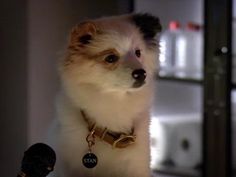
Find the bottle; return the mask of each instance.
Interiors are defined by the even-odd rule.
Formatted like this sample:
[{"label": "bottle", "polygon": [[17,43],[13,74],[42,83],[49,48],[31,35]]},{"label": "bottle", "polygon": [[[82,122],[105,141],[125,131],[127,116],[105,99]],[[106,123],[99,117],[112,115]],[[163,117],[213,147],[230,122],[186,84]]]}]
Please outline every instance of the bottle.
[{"label": "bottle", "polygon": [[203,74],[202,70],[203,66],[203,38],[201,26],[195,23],[189,22],[181,36],[179,36],[176,42],[176,54],[175,71],[175,75],[178,77],[184,77],[198,79],[202,78],[202,74]]},{"label": "bottle", "polygon": [[173,70],[175,58],[176,40],[178,36],[181,32],[180,27],[180,23],[177,21],[172,21],[169,23],[169,27],[168,30],[164,31],[161,36],[160,39],[160,57],[159,55],[160,70],[159,75],[171,75],[173,74]]}]

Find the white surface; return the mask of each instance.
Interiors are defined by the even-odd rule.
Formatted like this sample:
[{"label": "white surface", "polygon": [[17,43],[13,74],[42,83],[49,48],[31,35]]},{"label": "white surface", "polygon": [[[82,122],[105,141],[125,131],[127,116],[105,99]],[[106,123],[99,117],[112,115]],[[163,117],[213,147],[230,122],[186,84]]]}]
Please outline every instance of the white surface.
[{"label": "white surface", "polygon": [[[169,116],[169,115],[157,117],[153,117],[152,119],[150,131],[151,135],[151,154],[152,156],[151,167],[154,168],[160,164],[165,161],[172,160],[176,166],[181,167],[194,167],[198,165],[201,161],[201,155],[202,157],[201,150],[202,146],[201,133],[201,118],[200,114],[182,114]],[[182,142],[186,140],[189,142],[189,150],[184,150],[182,146]]]},{"label": "white surface", "polygon": [[160,81],[160,80],[156,82],[156,90],[152,112],[154,116],[171,115],[181,114],[186,113],[184,114],[189,114],[197,112],[201,113],[202,111],[202,101],[203,97],[202,93],[203,89],[201,85],[191,84],[185,84],[176,82],[162,81]]}]

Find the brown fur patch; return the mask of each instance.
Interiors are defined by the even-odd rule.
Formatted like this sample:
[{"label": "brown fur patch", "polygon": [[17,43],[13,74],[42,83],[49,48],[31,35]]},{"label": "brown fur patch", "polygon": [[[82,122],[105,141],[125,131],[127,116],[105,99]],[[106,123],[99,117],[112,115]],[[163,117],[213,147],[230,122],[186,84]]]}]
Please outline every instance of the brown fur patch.
[{"label": "brown fur patch", "polygon": [[98,62],[96,63],[101,64],[106,68],[110,70],[113,70],[117,68],[120,62],[121,61],[119,61],[112,63],[108,63],[104,60],[106,56],[114,54],[120,58],[120,55],[116,49],[113,48],[111,49],[104,50],[100,52],[93,55],[83,52],[80,52],[80,54],[76,53],[78,55],[68,55],[65,59],[63,63],[63,66],[67,68],[68,67],[74,64],[82,64],[83,62],[87,62],[88,60],[92,60]]},{"label": "brown fur patch", "polygon": [[[88,44],[88,41],[85,41],[85,39],[90,41],[97,32],[97,28],[95,24],[91,22],[84,22],[75,26],[72,30],[70,34],[69,44],[68,46],[68,50],[74,53],[74,52],[78,52]],[[86,39],[85,37],[86,35]],[[89,36],[91,37],[88,37]]]}]

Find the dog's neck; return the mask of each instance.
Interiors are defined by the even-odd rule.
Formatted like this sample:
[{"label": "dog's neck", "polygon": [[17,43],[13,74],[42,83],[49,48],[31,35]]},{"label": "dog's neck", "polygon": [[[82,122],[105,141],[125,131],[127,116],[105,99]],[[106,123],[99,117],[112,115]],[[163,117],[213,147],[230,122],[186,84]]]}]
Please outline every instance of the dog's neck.
[{"label": "dog's neck", "polygon": [[134,125],[136,120],[142,118],[142,113],[148,110],[150,106],[151,101],[149,99],[152,93],[149,89],[145,89],[137,91],[124,93],[112,92],[105,92],[102,90],[95,90],[90,87],[80,87],[79,90],[80,90],[79,94],[74,96],[74,98],[67,98],[74,101],[72,104],[79,110],[84,110],[88,113],[94,123],[95,121],[99,127],[109,127],[110,130],[117,132],[128,132]]}]

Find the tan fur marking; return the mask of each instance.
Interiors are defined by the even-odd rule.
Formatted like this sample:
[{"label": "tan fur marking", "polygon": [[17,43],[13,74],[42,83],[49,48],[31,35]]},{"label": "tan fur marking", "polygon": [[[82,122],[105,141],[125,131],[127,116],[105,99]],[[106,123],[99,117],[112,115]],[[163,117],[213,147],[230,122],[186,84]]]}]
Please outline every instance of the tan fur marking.
[{"label": "tan fur marking", "polygon": [[80,37],[84,35],[88,34],[92,36],[96,34],[97,28],[94,23],[90,22],[85,22],[81,23],[77,25],[72,29],[71,34],[71,42],[78,41],[78,37]]},{"label": "tan fur marking", "polygon": [[[106,55],[107,56],[113,54],[119,57],[120,59],[120,56],[117,50],[113,48],[112,49],[108,49],[100,52],[94,55],[89,55],[84,52],[71,52],[65,59],[63,65],[65,67],[69,67],[71,65],[82,62],[81,60],[85,61],[86,60],[93,60],[98,62],[104,66],[106,68],[110,70],[113,70],[117,68],[120,62],[121,61],[118,61],[114,63],[108,63],[104,61]],[[81,57],[73,57],[73,53],[74,54]]]},{"label": "tan fur marking", "polygon": [[75,52],[78,52],[80,49],[85,47],[85,45],[80,43],[80,37],[84,36],[85,35],[89,35],[94,36],[97,32],[97,28],[95,24],[91,22],[84,22],[77,25],[71,30],[70,37],[69,41],[68,50]]}]

